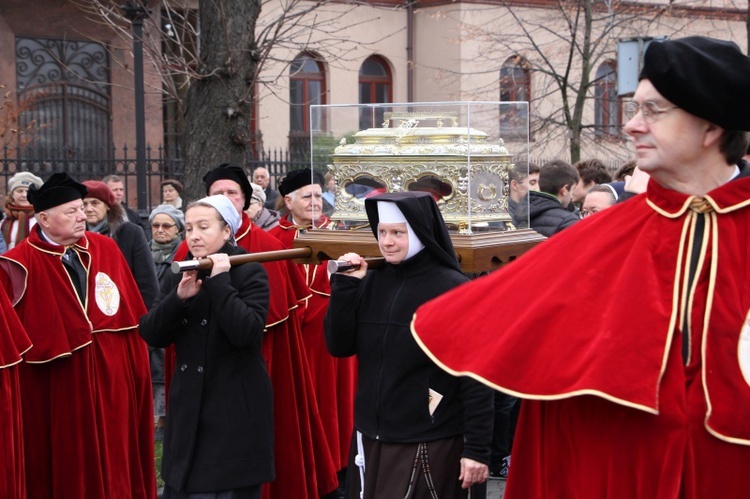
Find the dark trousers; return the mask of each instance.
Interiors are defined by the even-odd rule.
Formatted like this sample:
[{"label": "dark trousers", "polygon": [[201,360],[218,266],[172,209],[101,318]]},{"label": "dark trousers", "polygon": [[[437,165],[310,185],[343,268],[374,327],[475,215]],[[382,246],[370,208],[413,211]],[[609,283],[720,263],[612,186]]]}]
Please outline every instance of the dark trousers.
[{"label": "dark trousers", "polygon": [[521,400],[517,398],[498,391],[496,391],[494,398],[494,406],[495,410],[490,463],[491,467],[499,466],[502,459],[511,453]]}]

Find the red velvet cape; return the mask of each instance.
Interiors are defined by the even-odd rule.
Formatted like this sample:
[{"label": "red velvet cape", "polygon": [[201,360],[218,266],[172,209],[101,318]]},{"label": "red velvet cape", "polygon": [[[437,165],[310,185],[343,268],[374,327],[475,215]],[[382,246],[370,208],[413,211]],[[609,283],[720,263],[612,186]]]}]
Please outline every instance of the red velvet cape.
[{"label": "red velvet cape", "polygon": [[22,355],[31,348],[31,343],[4,290],[0,294],[0,449],[4,449],[0,454],[0,497],[11,499],[22,499],[27,497],[26,490],[23,439],[23,425],[18,365],[22,360]]},{"label": "red velvet cape", "polygon": [[[356,357],[334,358],[328,351],[325,343],[324,320],[330,298],[330,280],[325,263],[317,265],[298,264],[312,293],[304,305],[302,327],[305,349],[314,378],[314,387],[330,451],[337,469],[347,466],[351,437],[354,426],[354,398],[356,390]],[[288,248],[292,248],[294,239],[298,236],[298,228],[290,222],[288,214],[279,221],[279,225],[268,232],[275,236]],[[330,221],[325,217],[316,228],[324,229],[329,227]]]},{"label": "red velvet cape", "polygon": [[[318,440],[325,437],[312,386],[312,376],[304,352],[300,321],[297,310],[301,303],[310,296],[310,291],[295,264],[286,260],[262,263],[268,274],[270,292],[269,311],[262,349],[274,390],[274,441],[276,480],[264,486],[263,499],[282,499],[289,498],[314,499],[335,489],[337,484],[334,466],[330,458],[319,456],[318,449],[323,448]],[[243,212],[242,223],[235,236],[237,245],[252,253],[286,249],[278,240],[251,223],[249,217]],[[173,350],[167,349],[172,354],[166,356],[169,361],[165,366],[165,375],[170,378],[174,367]],[[188,253],[187,243],[183,242],[175,255],[175,261],[184,260]]]},{"label": "red velvet cape", "polygon": [[[496,388],[533,401],[525,402],[514,449],[509,496],[530,498],[584,491],[581,497],[661,497],[737,497],[748,492],[738,481],[750,457],[750,359],[748,312],[750,308],[750,177],[728,183],[704,196],[710,210],[704,216],[688,208],[695,198],[667,190],[652,181],[646,194],[597,214],[543,243],[506,268],[449,292],[417,309],[412,325],[413,333],[428,354],[451,373],[468,374]],[[704,217],[706,229],[696,285],[685,290],[686,269],[696,217]],[[689,310],[690,357],[686,366],[682,363],[682,310]],[[620,459],[607,453],[604,445],[622,450]],[[569,453],[576,455],[576,469],[571,474]],[[566,489],[566,472],[578,481]],[[625,477],[634,462],[644,464]],[[583,475],[600,477],[596,481],[579,480]]]},{"label": "red velvet cape", "polygon": [[13,300],[16,311],[34,346],[25,356],[20,368],[28,498],[63,496],[75,497],[155,498],[152,397],[147,349],[137,332],[138,319],[146,310],[134,279],[118,247],[112,239],[88,232],[74,246],[87,272],[87,296],[81,303],[61,260],[64,249],[41,240],[38,225],[27,238],[0,258],[0,281]]}]

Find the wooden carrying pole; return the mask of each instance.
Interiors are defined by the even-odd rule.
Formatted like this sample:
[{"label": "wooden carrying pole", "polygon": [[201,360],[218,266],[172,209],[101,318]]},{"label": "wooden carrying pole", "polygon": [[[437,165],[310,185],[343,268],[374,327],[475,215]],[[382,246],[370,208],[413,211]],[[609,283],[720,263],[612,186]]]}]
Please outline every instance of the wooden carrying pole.
[{"label": "wooden carrying pole", "polygon": [[[351,252],[367,257],[380,256],[378,243],[371,231],[325,230],[309,230],[295,239],[293,249],[229,256],[232,265],[250,262],[262,262],[291,259],[296,263],[317,264],[327,261],[335,261],[338,256]],[[494,270],[512,261],[546,238],[531,229],[521,229],[509,231],[480,233],[470,235],[452,234],[451,237],[457,258],[465,272],[481,272]],[[212,268],[212,259],[201,259],[173,263],[171,269],[176,273],[188,270],[207,269]],[[384,265],[384,258],[365,258],[369,268],[377,268]],[[330,273],[335,269],[336,265],[331,265]]]},{"label": "wooden carrying pole", "polygon": [[[254,262],[262,263],[265,262],[292,259],[299,259],[308,260],[313,257],[313,250],[309,247],[300,247],[298,248],[229,256],[228,260],[231,266]],[[209,258],[203,258],[201,259],[176,262],[172,262],[171,269],[174,274],[191,270],[207,270],[212,268],[214,262]],[[380,258],[367,258],[365,259],[371,268],[378,268],[384,266],[384,260],[381,256]],[[316,260],[321,261],[326,259],[324,255],[318,254]]]}]

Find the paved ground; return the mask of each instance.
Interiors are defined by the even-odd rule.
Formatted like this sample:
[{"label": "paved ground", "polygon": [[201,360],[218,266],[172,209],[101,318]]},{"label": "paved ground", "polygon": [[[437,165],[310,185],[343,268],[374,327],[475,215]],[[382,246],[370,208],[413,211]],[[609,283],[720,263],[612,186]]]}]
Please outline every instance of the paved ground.
[{"label": "paved ground", "polygon": [[504,495],[506,481],[502,480],[497,480],[491,479],[488,481],[487,494],[487,499],[502,499]]},{"label": "paved ground", "polygon": [[487,488],[486,499],[502,499],[504,495],[505,486],[506,482],[503,480],[490,479],[487,483]]}]

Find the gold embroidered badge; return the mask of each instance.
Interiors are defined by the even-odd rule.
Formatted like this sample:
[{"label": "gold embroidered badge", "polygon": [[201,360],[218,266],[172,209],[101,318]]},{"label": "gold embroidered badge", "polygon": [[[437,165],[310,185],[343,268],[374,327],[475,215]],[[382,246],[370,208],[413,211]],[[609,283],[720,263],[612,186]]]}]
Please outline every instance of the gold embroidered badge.
[{"label": "gold embroidered badge", "polygon": [[95,296],[96,304],[103,313],[108,316],[112,316],[118,311],[120,303],[120,294],[116,285],[106,273],[98,272],[95,278]]}]

